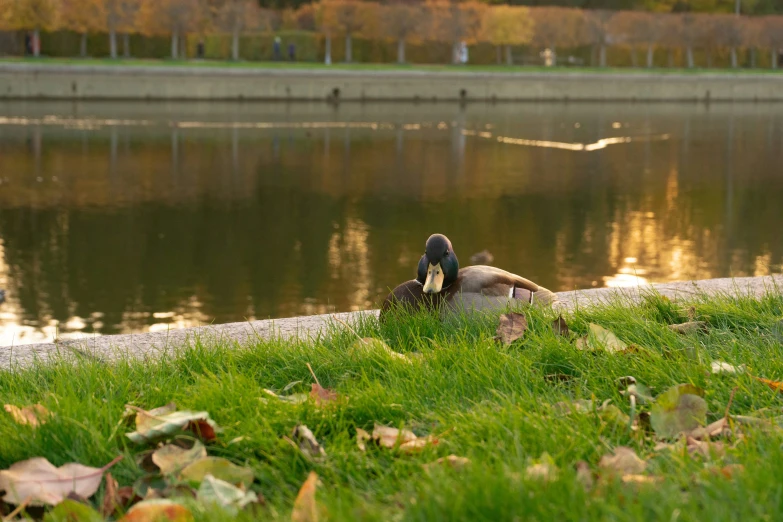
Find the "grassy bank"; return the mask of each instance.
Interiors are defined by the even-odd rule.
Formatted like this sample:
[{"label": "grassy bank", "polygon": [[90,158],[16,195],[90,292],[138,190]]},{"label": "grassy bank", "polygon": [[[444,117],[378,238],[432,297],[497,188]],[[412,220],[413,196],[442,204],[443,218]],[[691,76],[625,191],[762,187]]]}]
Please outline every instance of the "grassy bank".
[{"label": "grassy bank", "polygon": [[336,63],[328,66],[322,63],[312,62],[236,61],[212,60],[162,60],[90,58],[86,59],[72,58],[24,58],[2,57],[0,63],[24,63],[44,65],[131,66],[221,67],[249,69],[302,70],[325,71],[335,70],[374,71],[380,72],[387,71],[458,72],[485,72],[508,73],[531,72],[564,73],[678,74],[712,74],[745,75],[770,74],[774,75],[783,73],[783,69],[713,68],[709,69],[697,68],[668,68],[592,67],[563,67],[484,65],[419,65],[372,63]]},{"label": "grassy bank", "polygon": [[[340,325],[317,342],[262,341],[246,350],[228,345],[187,351],[179,357],[146,364],[131,361],[109,367],[85,358],[77,367],[64,363],[1,375],[2,401],[18,405],[42,403],[54,415],[41,427],[18,426],[8,414],[0,414],[0,469],[30,457],[43,456],[58,466],[71,461],[99,467],[121,454],[126,457],[110,470],[121,485],[131,485],[145,473],[133,457],[143,449],[123,435],[130,429],[117,426],[127,403],[148,409],[174,401],[180,409],[206,410],[223,430],[207,451],[254,470],[253,489],[265,496],[264,518],[289,519],[296,492],[312,469],[321,477],[317,499],[325,519],[336,520],[752,520],[765,518],[783,508],[783,490],[778,479],[783,473],[783,430],[761,418],[781,415],[780,394],[755,377],[783,377],[781,350],[783,295],[770,295],[762,299],[704,298],[684,305],[653,296],[640,305],[617,303],[566,316],[574,338],[588,333],[590,323],[601,325],[630,346],[615,353],[600,349],[578,350],[579,344],[552,331],[552,311],[527,311],[528,329],[522,338],[507,346],[494,340],[498,317],[445,324],[429,316],[407,317],[381,325],[374,321],[354,326],[360,336],[380,338],[407,361],[379,351],[355,351],[356,335]],[[726,454],[703,456],[684,449],[655,449],[658,439],[643,419],[655,407],[641,401],[633,408],[617,379],[631,375],[657,396],[675,384],[690,383],[704,390],[708,423],[730,414],[751,416],[724,441]],[[355,428],[372,431],[375,423],[412,429],[418,436],[433,435],[438,440],[414,454],[367,444],[366,453],[357,448]],[[632,484],[598,466],[600,458],[620,445],[632,448],[648,464]],[[324,387],[335,390],[342,398],[324,405],[311,400],[296,405],[268,395],[264,388],[288,394],[308,392],[313,382],[307,363]],[[288,438],[296,424],[307,424],[327,454],[322,459],[310,460]],[[706,322],[705,329],[682,336],[667,327],[693,319]],[[424,465],[451,454],[471,459],[465,468]],[[748,366],[744,374],[711,374],[712,361]],[[566,413],[556,403],[595,399],[590,411]],[[574,469],[578,461],[587,462],[596,482],[587,488]],[[546,453],[554,461],[543,474],[530,467]],[[216,519],[216,511],[193,509],[197,520]],[[597,407],[609,398],[619,411]],[[102,489],[92,501],[100,504]]]}]

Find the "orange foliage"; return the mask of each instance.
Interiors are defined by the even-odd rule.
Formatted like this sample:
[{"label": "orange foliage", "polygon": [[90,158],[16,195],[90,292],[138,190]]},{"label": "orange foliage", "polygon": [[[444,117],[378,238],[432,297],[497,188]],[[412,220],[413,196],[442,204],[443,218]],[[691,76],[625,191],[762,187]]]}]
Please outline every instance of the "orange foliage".
[{"label": "orange foliage", "polygon": [[576,9],[557,7],[530,8],[534,29],[532,43],[540,47],[573,47],[586,43],[588,39],[583,11]]}]

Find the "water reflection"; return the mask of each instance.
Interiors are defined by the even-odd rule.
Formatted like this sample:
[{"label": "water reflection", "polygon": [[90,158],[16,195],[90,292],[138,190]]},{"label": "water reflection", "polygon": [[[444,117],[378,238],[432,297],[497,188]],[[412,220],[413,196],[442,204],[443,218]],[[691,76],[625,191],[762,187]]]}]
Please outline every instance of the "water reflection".
[{"label": "water reflection", "polygon": [[783,107],[750,105],[448,105],[327,105],[25,103],[0,104],[0,288],[8,289],[8,302],[0,307],[0,345],[49,338],[163,329],[205,323],[362,309],[376,306],[389,287],[412,276],[426,236],[435,230],[449,234],[465,263],[473,252],[490,249],[497,264],[558,290],[735,275],[761,275],[782,270],[783,246],[780,241],[783,188]]}]

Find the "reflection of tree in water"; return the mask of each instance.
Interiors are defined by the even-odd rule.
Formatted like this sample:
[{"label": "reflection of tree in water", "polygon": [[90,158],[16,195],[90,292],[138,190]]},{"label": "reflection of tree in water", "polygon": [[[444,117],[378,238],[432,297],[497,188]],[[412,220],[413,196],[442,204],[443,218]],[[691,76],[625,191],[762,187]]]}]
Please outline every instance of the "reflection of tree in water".
[{"label": "reflection of tree in water", "polygon": [[[463,136],[461,129],[488,120],[469,115],[442,119],[460,123],[441,132],[434,128],[408,131],[287,131],[286,139],[233,129],[209,138],[180,129],[141,138],[120,127],[90,135],[83,151],[80,136],[42,137],[31,130],[33,149],[3,150],[15,179],[0,192],[0,229],[10,283],[28,322],[50,317],[62,321],[101,312],[104,334],[155,322],[151,313],[173,311],[216,322],[366,307],[381,298],[390,286],[412,277],[426,237],[435,230],[449,234],[465,264],[471,253],[487,248],[495,255],[495,264],[528,276],[554,289],[585,288],[616,274],[627,258],[635,257],[649,280],[664,280],[675,273],[684,278],[753,274],[783,260],[777,229],[782,217],[783,182],[775,173],[782,159],[780,126],[723,113],[677,118],[671,141],[614,146],[592,154],[513,146]],[[591,140],[597,125],[610,130],[612,118],[594,119],[578,117]],[[564,139],[546,113],[535,116],[555,141]],[[516,130],[501,112],[502,131],[534,138],[532,126]],[[32,181],[36,172],[63,180],[57,185]],[[642,115],[636,125],[650,127],[657,123]]]}]

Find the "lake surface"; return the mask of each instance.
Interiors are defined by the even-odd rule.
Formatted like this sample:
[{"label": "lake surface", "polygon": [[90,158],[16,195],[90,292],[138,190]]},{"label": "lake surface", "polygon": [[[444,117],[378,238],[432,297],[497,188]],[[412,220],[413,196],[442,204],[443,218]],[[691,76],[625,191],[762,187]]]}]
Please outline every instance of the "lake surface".
[{"label": "lake surface", "polygon": [[7,302],[0,306],[0,345],[29,343],[53,338],[154,330],[203,324],[365,309],[378,306],[390,287],[413,277],[428,234],[447,233],[464,266],[475,252],[487,249],[494,255],[494,264],[557,290],[728,276],[764,275],[783,271],[783,105],[602,104],[410,104],[342,105],[302,104],[0,102],[0,287],[7,290]]}]

